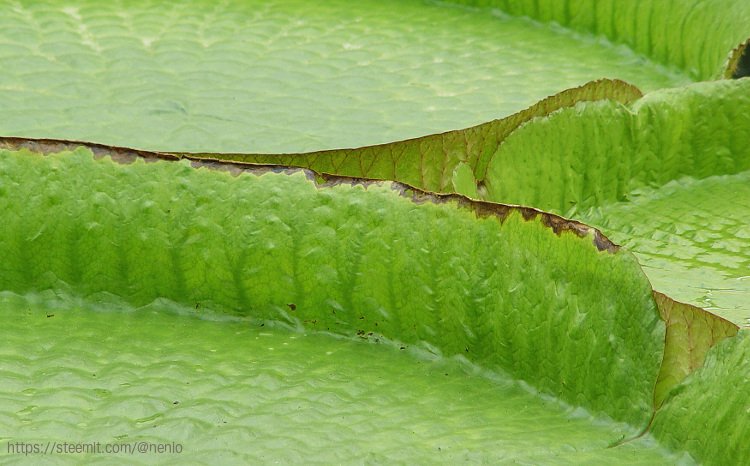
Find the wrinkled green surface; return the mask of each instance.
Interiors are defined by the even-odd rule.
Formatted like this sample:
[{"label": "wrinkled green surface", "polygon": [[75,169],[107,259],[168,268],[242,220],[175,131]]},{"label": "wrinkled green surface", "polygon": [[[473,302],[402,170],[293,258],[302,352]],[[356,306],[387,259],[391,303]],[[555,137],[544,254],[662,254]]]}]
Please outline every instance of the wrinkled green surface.
[{"label": "wrinkled green surface", "polygon": [[[436,464],[516,462],[522,464],[673,464],[677,461],[648,438],[614,448],[607,448],[614,440],[637,433],[633,428],[589,417],[586,413],[537,396],[505,377],[488,375],[466,363],[436,357],[425,350],[390,344],[336,339],[322,335],[298,333],[248,322],[211,322],[188,316],[176,305],[162,301],[137,310],[106,302],[94,305],[50,293],[23,297],[5,292],[0,297],[0,342],[2,389],[0,393],[0,461],[4,464],[41,464],[42,459],[61,464],[110,464],[116,460],[139,464],[308,464],[373,463]],[[96,442],[180,442],[183,454],[87,455],[6,455],[5,441],[47,442],[64,440]]]},{"label": "wrinkled green surface", "polygon": [[736,175],[716,176],[701,180],[687,179],[671,182],[659,189],[646,189],[633,192],[629,197],[629,201],[607,205],[586,216],[587,222],[602,228],[612,240],[635,252],[655,289],[667,290],[672,298],[698,305],[742,325],[750,325],[750,204],[750,171]]},{"label": "wrinkled green surface", "polygon": [[[0,214],[7,232],[0,239],[6,258],[0,265],[0,288],[22,292],[67,287],[85,296],[108,290],[135,305],[144,305],[160,297],[208,309],[277,320],[351,336],[360,331],[377,333],[411,343],[425,340],[447,355],[461,354],[489,369],[501,368],[517,378],[573,404],[643,427],[650,417],[654,383],[663,351],[664,328],[650,294],[650,287],[631,254],[598,251],[592,237],[563,232],[558,236],[537,217],[529,221],[514,211],[501,223],[495,214],[480,218],[467,206],[414,201],[390,182],[360,186],[317,187],[303,172],[232,175],[173,162],[119,164],[106,159],[94,160],[86,149],[44,157],[26,152],[0,152],[1,193]],[[27,210],[19,217],[17,207],[22,203]]]},{"label": "wrinkled green surface", "polygon": [[750,169],[750,114],[745,110],[750,103],[750,79],[721,81],[694,84],[683,88],[653,92],[629,105],[607,102],[585,103],[573,108],[567,108],[520,128],[504,140],[488,165],[486,181],[489,199],[521,203],[574,216],[592,208],[616,201],[624,201],[632,191],[648,186],[657,187],[687,176],[700,179],[716,175],[736,174]]},{"label": "wrinkled green surface", "polygon": [[[212,157],[244,161],[296,165],[330,173],[400,180],[429,190],[462,192],[470,197],[537,207],[586,222],[601,228],[612,239],[636,252],[655,288],[675,298],[704,307],[743,326],[750,317],[749,261],[746,256],[748,200],[747,176],[738,174],[750,169],[750,115],[745,109],[750,103],[750,80],[699,83],[676,90],[655,91],[636,101],[636,93],[623,83],[603,81],[555,97],[511,118],[460,131],[363,149],[280,156],[260,155],[207,154]],[[686,177],[699,179],[731,174],[737,177],[687,183]]]},{"label": "wrinkled green surface", "polygon": [[674,297],[711,310],[739,324],[746,324],[750,313],[747,277],[750,273],[750,263],[746,258],[748,198],[747,175],[742,173],[750,169],[750,114],[745,110],[750,103],[750,79],[740,81],[703,83],[681,89],[655,92],[628,106],[605,102],[597,102],[561,111],[520,128],[506,139],[489,163],[485,182],[487,198],[537,207],[559,213],[600,227],[618,243],[626,245],[637,254],[656,289]]},{"label": "wrinkled green surface", "polygon": [[[483,197],[485,189],[479,189],[483,183],[488,164],[492,161],[499,144],[519,127],[535,118],[542,117],[563,108],[572,107],[582,102],[605,100],[623,103],[632,102],[643,96],[641,91],[623,81],[603,79],[591,82],[579,87],[567,90],[546,98],[530,107],[505,118],[491,121],[469,128],[431,135],[420,138],[352,149],[337,149],[307,153],[285,154],[188,154],[197,157],[253,163],[276,164],[309,168],[318,172],[364,178],[396,180],[434,192],[457,192],[476,198]],[[526,187],[534,189],[533,184]]]},{"label": "wrinkled green surface", "polygon": [[665,406],[657,415],[654,422],[653,433],[667,445],[691,451],[697,460],[709,464],[747,464],[750,460],[750,450],[747,446],[747,439],[750,433],[750,337],[747,331],[742,331],[738,337],[726,340],[710,352],[704,367],[696,372],[679,387]]},{"label": "wrinkled green surface", "polygon": [[[646,283],[628,253],[593,252],[592,238],[556,237],[536,219],[528,221],[513,213],[501,226],[500,240],[487,232],[499,227],[494,215],[477,221],[465,204],[384,210],[407,200],[386,184],[318,189],[301,174],[278,173],[256,177],[264,197],[217,172],[189,182],[185,164],[151,165],[147,176],[112,176],[119,168],[95,169],[80,152],[61,165],[21,169],[4,163],[0,194],[4,198],[2,251],[12,251],[0,266],[1,288],[23,292],[54,288],[101,304],[103,289],[121,295],[127,303],[143,305],[162,295],[188,306],[266,318],[346,335],[393,336],[449,354],[461,354],[489,369],[502,370],[570,403],[643,427],[654,400],[668,397],[654,424],[657,438],[708,463],[745,461],[747,357],[744,335],[714,352],[705,368],[671,392],[671,386],[700,364],[714,323],[667,322],[690,347],[680,354],[667,332],[664,365],[657,372],[665,337]],[[313,8],[301,2],[232,4],[134,2],[127,6],[85,2],[64,6],[26,2],[0,4],[0,95],[4,102],[0,134],[81,139],[153,149],[274,152],[362,145],[452,129],[510,114],[553,92],[603,76],[626,78],[648,90],[721,74],[727,50],[746,38],[750,10],[741,2],[512,2],[507,11],[569,26],[583,35],[502,15],[423,4],[330,3]],[[587,103],[526,124],[494,151],[506,135],[465,132],[464,154],[422,144],[416,176],[438,167],[437,190],[457,190],[475,197],[528,204],[607,226],[605,232],[634,248],[658,289],[715,309],[742,324],[747,312],[743,217],[748,165],[747,83],[739,81],[655,92],[634,103],[632,93],[598,96],[619,102]],[[667,70],[621,47],[593,38],[598,33],[684,71]],[[568,462],[602,462],[587,452],[564,457]],[[261,220],[241,213],[258,208],[275,213]],[[94,318],[77,326],[83,332],[96,328]],[[383,219],[399,225],[382,234]],[[53,372],[65,361],[48,360]],[[500,1],[464,3],[504,6]],[[286,205],[279,199],[299,195]],[[138,162],[126,170],[144,170]],[[665,209],[677,220],[665,221]],[[403,169],[394,158],[394,173]]]},{"label": "wrinkled green surface", "polygon": [[32,1],[0,2],[0,98],[3,102],[0,135],[86,140],[154,150],[272,152],[291,152],[381,143],[474,125],[519,111],[547,95],[603,77],[622,78],[649,90],[689,82],[689,78],[665,69],[622,47],[606,44],[594,38],[483,11],[469,11],[415,1],[328,1],[323,4],[299,0],[234,2],[186,1],[168,3],[144,0],[126,3],[77,0],[67,3]]},{"label": "wrinkled green surface", "polygon": [[722,76],[728,52],[750,37],[750,31],[747,26],[750,19],[750,10],[746,2],[734,0],[705,0],[697,1],[675,0],[538,0],[528,1],[506,0],[446,0],[450,3],[497,8],[514,15],[529,16],[545,22],[555,22],[569,28],[599,35],[617,43],[627,44],[635,50],[653,59],[679,67],[698,79],[710,79]]}]

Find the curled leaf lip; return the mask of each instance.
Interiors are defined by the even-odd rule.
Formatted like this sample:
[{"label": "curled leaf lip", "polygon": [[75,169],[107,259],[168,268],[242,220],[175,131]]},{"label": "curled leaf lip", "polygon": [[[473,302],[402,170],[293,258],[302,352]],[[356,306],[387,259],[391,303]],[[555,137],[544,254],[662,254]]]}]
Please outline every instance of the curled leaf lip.
[{"label": "curled leaf lip", "polygon": [[0,137],[0,147],[13,150],[27,149],[40,154],[47,155],[81,147],[91,150],[95,157],[109,156],[118,163],[131,163],[138,159],[146,161],[173,161],[188,160],[193,168],[205,168],[226,171],[236,176],[242,173],[250,173],[258,175],[268,172],[292,174],[302,172],[319,188],[331,187],[344,184],[363,187],[388,185],[396,192],[418,204],[429,202],[436,204],[454,203],[458,206],[472,211],[480,218],[494,216],[502,221],[512,212],[519,212],[526,221],[541,217],[541,222],[559,236],[564,232],[569,232],[583,238],[591,234],[595,247],[600,251],[615,253],[621,248],[599,230],[584,223],[528,206],[492,202],[472,199],[458,193],[438,193],[418,188],[403,182],[387,180],[319,173],[308,168],[281,165],[252,163],[211,158],[209,154],[203,154],[199,157],[188,154],[180,154],[142,150],[82,141],[12,137]]}]

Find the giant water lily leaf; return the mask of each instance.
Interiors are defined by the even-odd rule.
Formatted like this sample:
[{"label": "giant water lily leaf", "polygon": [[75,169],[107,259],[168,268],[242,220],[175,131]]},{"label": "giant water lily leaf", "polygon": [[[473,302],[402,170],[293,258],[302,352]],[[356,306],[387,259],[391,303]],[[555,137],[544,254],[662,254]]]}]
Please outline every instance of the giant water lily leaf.
[{"label": "giant water lily leaf", "polygon": [[[77,144],[6,140],[6,146],[35,148],[2,152],[5,236],[2,240],[7,259],[1,268],[2,287],[15,293],[6,296],[5,312],[33,309],[36,316],[63,317],[78,307],[173,309],[205,308],[251,318],[253,322],[282,322],[291,327],[378,340],[383,339],[426,348],[433,354],[456,355],[505,375],[508,397],[522,396],[509,377],[519,379],[544,393],[642,429],[672,387],[698,366],[710,346],[737,330],[729,322],[719,327],[709,313],[681,305],[660,294],[652,301],[649,285],[634,258],[585,225],[531,209],[470,201],[463,197],[430,194],[392,182],[376,182],[326,176],[323,185],[310,173],[281,168],[247,166],[198,160],[143,163],[169,156],[95,146],[99,160],[86,148],[54,154]],[[604,430],[582,435],[577,448],[588,453],[568,458],[614,460],[636,448],[639,461],[659,453],[646,437],[610,454],[603,449],[638,433],[610,423]],[[554,444],[533,453],[534,458],[560,456]],[[693,319],[715,329],[708,335],[695,335]],[[543,422],[570,423],[565,410],[558,411]],[[31,213],[20,217],[12,213],[23,202]],[[159,414],[136,424],[170,416],[163,408],[155,409]],[[54,295],[34,297],[35,290],[56,290]],[[23,412],[18,421],[36,418],[32,412]],[[102,366],[101,371],[118,371],[117,364]],[[85,296],[83,304],[64,296]],[[667,330],[656,315],[661,307]],[[155,406],[165,406],[163,396],[154,400]],[[280,209],[279,205],[294,205],[297,209]]]},{"label": "giant water lily leaf", "polygon": [[[607,449],[614,441],[635,435],[633,427],[590,417],[583,412],[537,396],[527,388],[495,373],[489,380],[485,372],[466,363],[438,357],[413,345],[370,344],[229,321],[213,322],[184,315],[190,310],[164,300],[136,310],[110,297],[81,301],[61,292],[18,295],[0,292],[2,376],[1,435],[7,440],[48,443],[59,439],[131,445],[141,442],[162,442],[166,449],[156,457],[161,462],[200,464],[335,463],[454,463],[612,464],[677,464],[684,455],[671,454],[647,437]],[[47,455],[59,464],[104,463],[153,464],[156,453],[107,455],[90,453]],[[40,456],[9,455],[4,444],[0,457],[4,463],[38,464]]]},{"label": "giant water lily leaf", "polygon": [[691,79],[677,69],[667,69],[627,49],[520,18],[415,1],[328,1],[324,6],[300,0],[224,2],[193,0],[167,4],[153,0],[141,0],[124,3],[85,0],[66,2],[26,1],[0,3],[0,59],[3,63],[0,90],[3,107],[0,135],[75,139],[156,150],[228,152],[292,152],[383,143],[479,124],[520,111],[547,96],[603,77],[620,78],[647,90],[682,84]]},{"label": "giant water lily leaf", "polygon": [[[743,464],[750,461],[750,449],[742,445],[750,432],[750,420],[748,414],[748,395],[750,391],[750,340],[747,331],[743,331],[735,338],[727,339],[708,355],[704,368],[696,372],[675,392],[655,418],[653,429],[656,435],[668,445],[694,452],[695,456],[706,463],[721,464]],[[726,445],[737,445],[737,448],[726,448]]]},{"label": "giant water lily leaf", "polygon": [[[10,251],[0,267],[3,288],[20,292],[69,287],[84,295],[108,291],[139,307],[160,298],[263,319],[276,319],[334,333],[353,334],[360,330],[411,343],[426,341],[448,355],[461,354],[489,368],[498,368],[564,400],[636,425],[649,420],[653,386],[663,353],[664,329],[644,275],[630,253],[620,252],[599,233],[579,224],[537,211],[426,194],[392,182],[353,183],[345,179],[331,179],[319,186],[302,171],[278,172],[266,168],[247,169],[238,177],[214,170],[196,170],[181,162],[120,165],[106,159],[96,161],[83,149],[50,157],[21,152],[2,153],[3,188],[4,250]],[[21,202],[29,209],[22,217],[13,213]]]},{"label": "giant water lily leaf", "polygon": [[249,162],[273,162],[306,167],[330,173],[400,180],[426,189],[443,192],[458,191],[476,198],[534,206],[593,224],[637,254],[655,288],[675,298],[708,309],[743,326],[750,317],[750,258],[746,255],[749,233],[743,219],[750,216],[747,187],[747,171],[750,167],[750,117],[744,108],[749,104],[750,82],[743,80],[695,84],[678,90],[654,91],[641,100],[636,89],[617,81],[599,81],[559,94],[513,116],[468,129],[372,147],[286,155],[190,154],[194,156]]},{"label": "giant water lily leaf", "polygon": [[487,198],[537,206],[594,224],[637,254],[656,289],[676,298],[711,310],[741,325],[750,317],[748,280],[750,260],[746,254],[748,233],[745,219],[749,214],[747,172],[750,168],[750,117],[746,111],[750,81],[744,80],[695,84],[682,89],[653,92],[629,106],[600,102],[573,109],[565,109],[518,129],[501,144],[490,163],[484,180]]},{"label": "giant water lily leaf", "polygon": [[[528,16],[547,22],[554,22],[575,30],[602,35],[615,42],[627,44],[635,50],[658,61],[679,67],[697,79],[710,79],[724,75],[731,76],[735,74],[745,48],[738,46],[745,42],[750,34],[747,25],[750,20],[750,10],[745,3],[732,0],[687,1],[679,0],[642,0],[627,2],[616,0],[549,0],[527,1],[503,0],[450,0],[451,3],[498,8],[513,15]],[[727,60],[727,54],[731,49],[732,55]]]},{"label": "giant water lily leaf", "polygon": [[[442,192],[456,191],[477,198],[539,207],[593,224],[636,252],[656,288],[676,298],[709,309],[741,325],[750,323],[750,257],[746,257],[748,232],[744,218],[750,216],[746,169],[750,169],[750,116],[744,109],[748,102],[750,82],[749,81],[702,83],[675,90],[656,91],[641,100],[637,90],[619,81],[601,81],[561,93],[510,117],[471,128],[416,139],[357,149],[281,155],[223,154],[190,154],[199,157],[261,163],[275,162],[338,174],[400,180],[427,189]],[[690,181],[725,174],[733,177]],[[730,206],[724,206],[728,197],[735,199]]]},{"label": "giant water lily leaf", "polygon": [[436,192],[457,192],[479,198],[478,190],[483,190],[481,178],[500,143],[514,130],[530,120],[585,101],[609,100],[625,104],[632,102],[642,96],[640,90],[626,82],[615,80],[597,80],[546,98],[526,109],[509,116],[473,127],[423,137],[414,139],[352,149],[338,149],[296,154],[181,154],[190,157],[251,163],[269,163],[309,168],[319,172],[358,177],[396,180]]},{"label": "giant water lily leaf", "polygon": [[676,298],[695,304],[725,317],[740,325],[750,325],[750,229],[746,220],[750,214],[750,171],[735,175],[715,176],[700,180],[690,178],[672,182],[658,189],[645,189],[634,192],[629,201],[606,205],[587,216],[587,221],[605,229],[612,238],[635,252],[654,286]]},{"label": "giant water lily leaf", "polygon": [[[737,173],[748,168],[747,150],[750,134],[741,129],[750,127],[750,123],[741,103],[747,101],[747,81],[695,85],[678,91],[656,92],[630,105],[625,99],[616,102],[617,89],[628,90],[626,85],[615,82],[601,82],[561,94],[515,116],[475,128],[413,140],[360,149],[284,156],[223,155],[213,154],[208,157],[248,161],[280,161],[348,174],[399,178],[430,189],[450,191],[455,188],[471,196],[536,206],[590,221],[636,252],[656,289],[718,313],[741,325],[748,317],[750,260],[744,255],[748,236],[743,218],[748,218],[747,173],[685,184],[684,176],[706,177],[716,173]],[[704,313],[668,317],[674,308],[668,304],[660,306],[671,331],[668,355],[655,397],[658,405],[672,386],[701,364],[707,349],[728,334],[736,332],[736,326]],[[569,108],[559,105],[555,113],[530,121],[550,109],[549,102],[564,102],[566,95],[596,91],[604,98],[606,88],[613,98]],[[737,124],[739,131],[726,132],[727,120]],[[425,164],[423,154],[430,154],[438,160]],[[494,127],[508,130],[484,134]],[[737,199],[725,207],[727,198]],[[639,186],[656,186],[646,191]]]},{"label": "giant water lily leaf", "polygon": [[[231,421],[258,407],[239,403],[249,389],[284,415],[283,431],[259,427],[255,416],[233,425],[239,435],[251,428],[276,459],[338,461],[435,460],[448,444],[443,460],[620,463],[718,462],[743,458],[741,437],[747,432],[744,336],[713,346],[738,332],[736,325],[652,290],[635,257],[589,226],[555,215],[562,214],[594,224],[634,250],[657,289],[740,320],[745,291],[723,285],[744,280],[743,225],[724,217],[746,214],[742,201],[717,214],[728,197],[743,196],[747,168],[746,83],[711,83],[664,91],[651,91],[711,77],[741,77],[749,70],[745,29],[750,9],[738,2],[493,1],[341,3],[188,1],[170,5],[142,0],[122,5],[80,0],[65,4],[26,1],[2,4],[0,95],[4,102],[0,134],[95,141],[172,153],[137,151],[102,145],[4,137],[0,159],[0,220],[3,224],[0,310],[15,323],[3,341],[46,341],[30,352],[8,345],[0,371],[12,382],[3,416],[11,426],[40,425],[27,440],[42,442],[70,431],[110,439],[175,440],[178,415],[166,411],[173,393],[155,389],[208,370],[214,379],[179,393],[199,398],[181,413],[193,423],[180,434],[203,459],[230,437],[217,435],[215,408]],[[342,355],[341,371],[366,365],[384,375],[340,388],[341,378],[326,380],[332,354]],[[414,437],[397,430],[378,438],[378,424],[360,414],[385,408],[402,411]],[[86,352],[111,315],[85,315],[113,308],[133,332],[109,332],[100,360]],[[245,323],[224,326],[150,312],[234,315]],[[390,353],[316,335],[296,343],[301,331],[387,342]],[[486,416],[476,431],[459,413],[488,410],[514,420],[500,431],[496,417]],[[382,378],[435,389],[400,393],[386,383],[365,395],[360,388]],[[695,420],[714,409],[722,413],[701,441],[693,441]],[[416,396],[445,415],[438,425],[411,410]],[[223,449],[228,462],[265,461],[241,448]],[[360,459],[348,440],[366,436],[372,456]],[[192,365],[165,366],[161,352],[188,356]],[[247,161],[314,167],[328,175],[279,166],[251,167]],[[658,440],[689,454],[678,459],[653,444],[649,428]],[[144,355],[143,345],[181,333],[181,340],[156,344],[154,357]],[[140,392],[121,378],[123,368],[145,381]],[[425,189],[541,208],[488,203]],[[391,141],[488,122],[484,125],[398,142]],[[196,334],[206,331],[225,344],[209,345]],[[250,355],[259,356],[238,372],[233,363]],[[290,405],[310,407],[316,414],[300,417]],[[236,341],[266,339],[264,343],[237,348]],[[178,321],[180,332],[152,331]],[[296,380],[312,381],[311,390],[294,389]],[[304,353],[305,370],[299,371],[295,351]],[[697,300],[684,289],[711,291]],[[529,441],[491,444],[508,436]],[[302,151],[383,144],[348,150]],[[435,384],[438,370],[452,383]],[[366,351],[384,358],[377,367]],[[353,435],[339,437],[343,422]],[[23,334],[28,322],[39,335]],[[277,345],[291,348],[272,357]],[[108,344],[126,351],[118,358]]]}]

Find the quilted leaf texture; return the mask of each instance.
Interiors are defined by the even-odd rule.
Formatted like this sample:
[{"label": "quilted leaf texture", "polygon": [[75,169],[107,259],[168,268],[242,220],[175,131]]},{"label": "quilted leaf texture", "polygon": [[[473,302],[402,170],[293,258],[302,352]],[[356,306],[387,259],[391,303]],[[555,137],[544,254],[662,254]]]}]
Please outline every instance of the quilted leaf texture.
[{"label": "quilted leaf texture", "polygon": [[[3,249],[9,252],[1,267],[2,288],[19,292],[70,287],[86,295],[109,291],[138,307],[160,298],[261,319],[279,319],[329,332],[353,335],[366,323],[367,330],[408,343],[427,342],[448,355],[469,354],[474,362],[504,371],[566,401],[644,427],[651,415],[653,384],[661,362],[665,330],[645,278],[632,255],[614,248],[594,230],[541,212],[430,195],[389,181],[361,184],[335,178],[320,186],[303,171],[244,170],[238,177],[219,170],[195,169],[186,163],[168,162],[118,164],[106,158],[95,161],[87,149],[47,156],[25,152],[4,152],[1,161],[5,192]],[[24,216],[14,215],[15,206],[23,202],[29,210]]]},{"label": "quilted leaf texture", "polygon": [[168,4],[154,0],[140,0],[123,3],[82,0],[65,2],[27,0],[0,3],[0,57],[4,67],[0,82],[0,98],[3,102],[2,135],[84,140],[152,150],[285,153],[385,143],[479,124],[517,112],[548,96],[602,77],[620,78],[648,90],[683,84],[692,80],[681,71],[666,68],[629,50],[558,28],[544,27],[521,18],[407,0],[329,1],[322,5],[299,0],[213,2],[209,0],[187,0]]},{"label": "quilted leaf texture", "polygon": [[[0,437],[47,445],[62,440],[184,441],[194,462],[209,464],[284,462],[603,464],[747,464],[748,336],[739,326],[750,325],[749,199],[750,129],[748,80],[694,81],[750,75],[750,6],[736,1],[455,0],[446,2],[242,1],[124,2],[0,2],[0,100],[0,251],[1,361]],[[62,462],[121,460],[91,453],[57,458]],[[8,444],[2,462],[25,462]]]}]

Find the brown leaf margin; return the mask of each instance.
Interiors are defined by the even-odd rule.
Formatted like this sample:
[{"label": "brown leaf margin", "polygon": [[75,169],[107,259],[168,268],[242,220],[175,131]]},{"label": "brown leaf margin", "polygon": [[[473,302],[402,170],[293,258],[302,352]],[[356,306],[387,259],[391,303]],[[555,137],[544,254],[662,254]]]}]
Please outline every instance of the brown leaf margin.
[{"label": "brown leaf margin", "polygon": [[48,155],[65,151],[71,151],[82,147],[90,150],[96,158],[111,157],[113,161],[125,164],[132,163],[139,159],[147,161],[170,161],[189,160],[193,168],[205,168],[226,171],[235,176],[245,173],[256,175],[272,172],[292,174],[301,171],[320,188],[330,187],[342,184],[368,186],[390,184],[391,189],[419,204],[430,202],[436,204],[455,203],[460,207],[470,209],[479,218],[494,216],[503,221],[513,212],[520,213],[526,221],[541,217],[541,222],[559,236],[563,233],[570,232],[582,238],[591,235],[594,246],[600,251],[616,253],[620,248],[598,230],[583,223],[530,207],[474,200],[458,194],[437,193],[423,190],[401,182],[319,173],[307,168],[293,167],[282,165],[260,164],[212,159],[181,154],[148,151],[81,141],[8,137],[0,137],[0,149],[13,150],[25,149],[43,155]]}]

